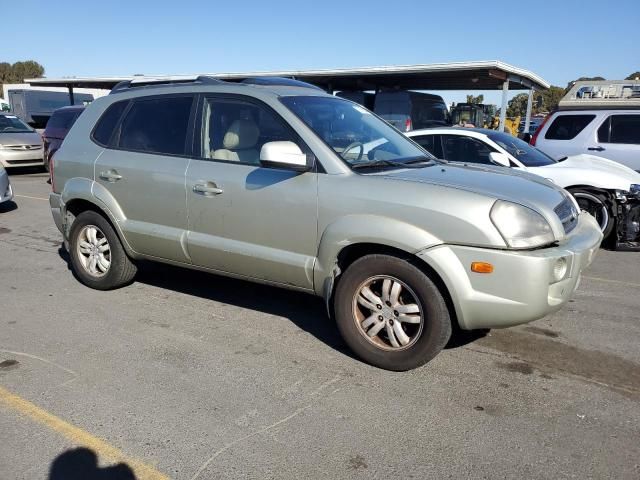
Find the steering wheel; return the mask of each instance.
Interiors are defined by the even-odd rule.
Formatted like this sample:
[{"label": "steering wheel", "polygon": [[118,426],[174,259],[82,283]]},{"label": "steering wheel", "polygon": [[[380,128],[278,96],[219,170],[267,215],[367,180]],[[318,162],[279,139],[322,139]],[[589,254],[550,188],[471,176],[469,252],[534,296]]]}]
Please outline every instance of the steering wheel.
[{"label": "steering wheel", "polygon": [[362,159],[364,152],[364,147],[363,143],[359,142],[354,142],[350,144],[341,152],[341,154],[342,158],[346,160],[347,160],[346,156],[347,152],[354,148],[359,147],[360,151],[357,157],[354,161],[359,161]]}]

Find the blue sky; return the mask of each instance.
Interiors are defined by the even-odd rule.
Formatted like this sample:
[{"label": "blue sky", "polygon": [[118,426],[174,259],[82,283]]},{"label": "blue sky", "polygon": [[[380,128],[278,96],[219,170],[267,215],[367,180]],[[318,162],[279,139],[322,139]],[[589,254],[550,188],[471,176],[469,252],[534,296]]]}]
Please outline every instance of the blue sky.
[{"label": "blue sky", "polygon": [[[580,76],[602,76],[609,79],[622,78],[640,69],[638,41],[640,10],[637,0],[619,0],[615,2],[566,0],[525,2],[457,1],[440,2],[418,1],[393,2],[385,1],[356,2],[327,0],[319,2],[289,1],[215,1],[115,0],[110,2],[21,0],[3,3],[3,39],[0,61],[35,60],[43,64],[48,77],[94,75],[165,74],[319,68],[425,63],[473,60],[500,60],[534,72],[553,84],[564,86],[567,82]],[[446,99],[461,100],[463,93],[442,94]],[[498,100],[499,94],[493,93],[488,98]]]}]

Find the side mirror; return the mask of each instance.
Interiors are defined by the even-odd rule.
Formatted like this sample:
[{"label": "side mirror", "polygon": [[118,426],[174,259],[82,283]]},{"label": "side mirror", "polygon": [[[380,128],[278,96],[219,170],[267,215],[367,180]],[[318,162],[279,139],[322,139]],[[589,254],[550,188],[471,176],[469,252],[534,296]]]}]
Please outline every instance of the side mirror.
[{"label": "side mirror", "polygon": [[262,147],[260,154],[260,161],[262,165],[267,166],[290,169],[302,172],[307,171],[311,168],[307,160],[307,156],[294,142],[288,141],[274,141],[265,143]]},{"label": "side mirror", "polygon": [[511,166],[510,161],[507,155],[503,153],[499,152],[491,152],[490,155],[491,160],[495,163],[502,166],[509,167]]}]

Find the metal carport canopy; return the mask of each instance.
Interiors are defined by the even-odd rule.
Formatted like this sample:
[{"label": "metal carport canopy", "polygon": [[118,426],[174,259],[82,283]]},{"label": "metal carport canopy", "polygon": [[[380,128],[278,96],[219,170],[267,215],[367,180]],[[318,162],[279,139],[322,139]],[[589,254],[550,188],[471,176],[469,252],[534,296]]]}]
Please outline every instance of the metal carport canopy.
[{"label": "metal carport canopy", "polygon": [[[413,65],[307,70],[291,70],[262,72],[216,73],[203,74],[230,81],[239,81],[245,78],[261,76],[276,76],[291,77],[317,85],[328,90],[365,90],[388,89],[437,90],[495,90],[502,89],[506,80],[510,90],[546,89],[550,84],[532,72],[498,61],[477,61]],[[72,88],[97,88],[110,89],[121,81],[131,80],[140,76],[116,76],[112,77],[80,77],[27,79],[26,82],[34,86],[52,86]],[[154,74],[153,78],[163,78]]]}]

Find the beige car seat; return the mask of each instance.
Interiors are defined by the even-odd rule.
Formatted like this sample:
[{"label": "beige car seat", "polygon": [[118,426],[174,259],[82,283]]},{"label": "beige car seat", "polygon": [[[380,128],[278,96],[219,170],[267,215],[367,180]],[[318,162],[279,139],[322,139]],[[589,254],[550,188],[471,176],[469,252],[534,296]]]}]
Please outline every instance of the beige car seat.
[{"label": "beige car seat", "polygon": [[259,151],[255,148],[259,137],[259,130],[256,124],[251,120],[242,119],[234,121],[229,128],[223,139],[223,148],[214,151],[212,155],[212,159],[231,161],[239,161],[247,163],[259,164]]}]

